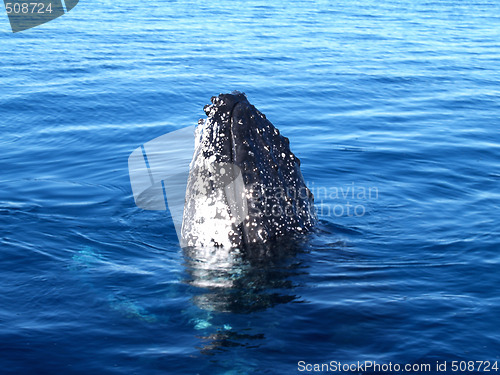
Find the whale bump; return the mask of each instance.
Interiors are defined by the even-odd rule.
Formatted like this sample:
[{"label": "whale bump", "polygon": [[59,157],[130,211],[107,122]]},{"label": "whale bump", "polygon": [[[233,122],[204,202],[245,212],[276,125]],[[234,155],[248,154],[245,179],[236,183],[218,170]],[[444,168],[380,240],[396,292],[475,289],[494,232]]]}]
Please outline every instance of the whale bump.
[{"label": "whale bump", "polygon": [[195,147],[187,184],[181,234],[183,245],[190,247],[222,247],[243,249],[301,235],[311,231],[317,221],[313,195],[306,185],[300,167],[300,161],[290,149],[290,142],[266,117],[249,102],[245,94],[237,91],[212,97],[211,103],[204,108],[207,118],[200,120],[195,133]]}]

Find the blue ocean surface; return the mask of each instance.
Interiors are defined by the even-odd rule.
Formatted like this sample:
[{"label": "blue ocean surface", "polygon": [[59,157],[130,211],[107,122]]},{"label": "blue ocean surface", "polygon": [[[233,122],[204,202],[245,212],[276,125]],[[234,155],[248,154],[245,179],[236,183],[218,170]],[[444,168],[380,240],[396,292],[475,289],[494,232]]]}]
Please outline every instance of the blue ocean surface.
[{"label": "blue ocean surface", "polygon": [[[20,33],[11,33],[6,14],[0,23],[0,244],[0,374],[313,374],[311,364],[373,362],[423,365],[447,362],[448,373],[453,361],[500,361],[500,73],[500,2],[492,0],[448,1],[444,0],[262,1],[95,1],[81,1],[71,12],[51,22]],[[315,197],[320,221],[315,232],[305,237],[296,249],[259,263],[235,262],[229,265],[194,260],[180,248],[169,211],[144,211],[135,205],[128,173],[127,159],[132,151],[151,139],[196,123],[212,95],[240,90],[290,140],[292,151],[300,158],[302,172]]]}]

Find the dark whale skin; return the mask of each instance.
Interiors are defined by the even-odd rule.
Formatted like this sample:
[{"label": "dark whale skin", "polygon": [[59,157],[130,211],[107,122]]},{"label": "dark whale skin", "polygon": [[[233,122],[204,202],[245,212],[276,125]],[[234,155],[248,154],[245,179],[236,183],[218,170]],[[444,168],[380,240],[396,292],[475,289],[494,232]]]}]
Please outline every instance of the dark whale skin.
[{"label": "dark whale skin", "polygon": [[[198,129],[198,140],[192,162],[187,187],[182,232],[184,243],[188,246],[228,246],[243,249],[252,246],[271,243],[277,240],[305,233],[312,229],[317,220],[314,208],[314,197],[306,185],[300,169],[300,161],[290,150],[289,139],[280,134],[279,130],[259,111],[251,104],[243,93],[234,92],[211,98],[212,104],[205,106],[204,110],[208,118],[199,122]],[[218,240],[210,237],[210,226],[213,220],[215,234],[215,225],[227,212],[221,214],[220,209],[224,194],[219,194],[218,199],[219,209],[207,216],[196,211],[200,201],[200,180],[214,191],[220,191],[226,183],[217,173],[207,171],[211,165],[235,165],[234,176],[241,174],[243,183],[242,198],[246,207],[246,215],[241,222],[234,222],[226,228],[227,233],[217,233]],[[201,226],[205,226],[207,230],[200,235]]]}]

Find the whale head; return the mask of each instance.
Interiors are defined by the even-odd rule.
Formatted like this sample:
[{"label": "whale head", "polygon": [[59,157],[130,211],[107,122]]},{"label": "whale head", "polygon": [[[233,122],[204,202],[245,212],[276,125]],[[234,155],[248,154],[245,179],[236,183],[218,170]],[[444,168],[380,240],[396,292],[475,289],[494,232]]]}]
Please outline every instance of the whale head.
[{"label": "whale head", "polygon": [[196,132],[195,149],[189,172],[181,233],[182,246],[201,248],[219,247],[243,249],[258,245],[267,244],[310,231],[317,220],[315,212],[313,195],[306,186],[300,168],[300,160],[291,152],[289,142],[269,120],[251,104],[243,93],[234,92],[212,97],[211,104],[204,107],[207,118],[200,120]]}]

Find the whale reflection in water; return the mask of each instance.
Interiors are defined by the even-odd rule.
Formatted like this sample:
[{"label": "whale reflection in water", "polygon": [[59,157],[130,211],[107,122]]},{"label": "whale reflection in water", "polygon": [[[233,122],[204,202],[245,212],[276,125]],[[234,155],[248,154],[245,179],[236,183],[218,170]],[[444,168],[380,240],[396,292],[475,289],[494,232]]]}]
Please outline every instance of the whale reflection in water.
[{"label": "whale reflection in water", "polygon": [[251,251],[240,252],[223,248],[202,249],[184,248],[185,269],[188,276],[183,282],[195,287],[191,301],[198,312],[194,313],[193,326],[200,331],[202,346],[198,348],[205,355],[229,347],[239,346],[251,348],[263,343],[266,338],[264,329],[252,329],[245,324],[241,326],[241,319],[237,317],[265,310],[283,304],[300,301],[300,296],[296,295],[294,278],[305,273],[305,268],[298,255],[305,252],[304,245],[297,241],[292,244],[276,243],[277,249],[260,249],[256,248]]},{"label": "whale reflection in water", "polygon": [[290,278],[301,272],[300,261],[296,258],[296,254],[303,251],[298,241],[291,243],[278,243],[273,245],[280,248],[270,251],[269,247],[262,249],[256,248],[251,251],[240,252],[233,249],[217,248],[207,249],[184,248],[184,257],[186,270],[190,277],[186,282],[195,287],[199,288],[200,293],[193,297],[193,301],[199,308],[209,311],[241,313],[248,313],[266,309],[275,305],[290,302],[298,299],[293,293],[294,286]]}]

